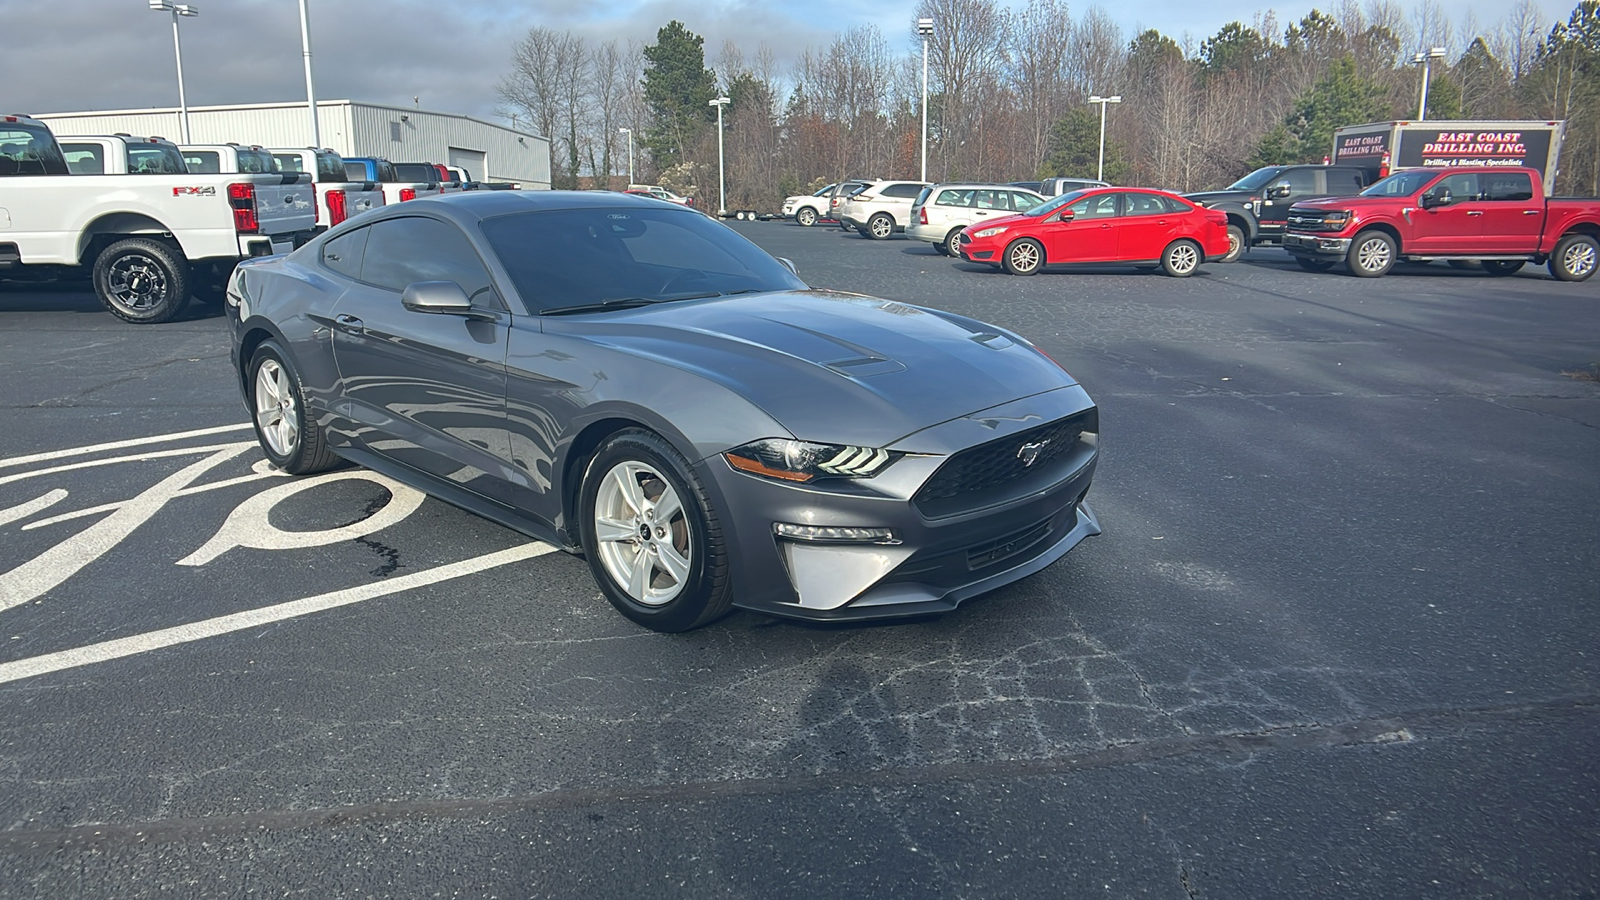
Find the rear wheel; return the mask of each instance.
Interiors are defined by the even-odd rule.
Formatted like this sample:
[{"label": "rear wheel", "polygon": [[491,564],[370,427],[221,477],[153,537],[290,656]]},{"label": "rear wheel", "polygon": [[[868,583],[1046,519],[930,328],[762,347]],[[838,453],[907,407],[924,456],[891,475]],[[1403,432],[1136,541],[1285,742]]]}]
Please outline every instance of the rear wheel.
[{"label": "rear wheel", "polygon": [[1197,270],[1202,260],[1202,248],[1191,240],[1180,240],[1172,243],[1163,252],[1161,263],[1163,270],[1169,275],[1175,277],[1188,277]]},{"label": "rear wheel", "polygon": [[1572,282],[1581,282],[1592,276],[1600,262],[1600,243],[1592,236],[1585,234],[1572,234],[1564,237],[1558,242],[1548,262],[1549,271],[1556,279]]},{"label": "rear wheel", "polygon": [[1006,247],[1002,254],[1002,267],[1010,274],[1023,276],[1035,274],[1041,269],[1045,259],[1044,247],[1037,241],[1030,238],[1024,238],[1014,242]]},{"label": "rear wheel", "polygon": [[676,632],[697,627],[725,614],[731,605],[726,549],[718,519],[686,460],[669,444],[652,432],[631,428],[610,438],[589,464],[581,490],[581,539],[591,571],[608,600],[627,618],[655,631]]},{"label": "rear wheel", "polygon": [[810,207],[802,207],[796,214],[796,222],[801,226],[806,227],[810,227],[816,224],[818,218],[816,210]]},{"label": "rear wheel", "polygon": [[1396,261],[1397,249],[1395,242],[1387,233],[1379,231],[1369,231],[1358,234],[1352,242],[1347,254],[1347,264],[1352,274],[1361,277],[1373,278],[1385,275],[1392,269]]},{"label": "rear wheel", "polygon": [[1231,224],[1226,227],[1229,244],[1229,251],[1218,261],[1226,263],[1234,262],[1243,254],[1245,247],[1245,234],[1243,229],[1237,225]]},{"label": "rear wheel", "polygon": [[1481,264],[1484,271],[1491,276],[1510,276],[1521,270],[1526,262],[1522,260],[1484,260]]},{"label": "rear wheel", "polygon": [[872,216],[869,220],[864,234],[875,240],[887,240],[894,234],[894,220],[889,214],[880,212]]},{"label": "rear wheel", "polygon": [[1296,263],[1303,269],[1312,272],[1325,272],[1331,269],[1336,263],[1332,260],[1320,259],[1302,256],[1295,256]]},{"label": "rear wheel", "polygon": [[115,316],[131,323],[154,324],[169,321],[182,311],[189,298],[189,268],[187,262],[165,243],[143,238],[130,238],[113,243],[100,254],[93,265],[93,279],[96,292],[104,305]]},{"label": "rear wheel", "polygon": [[961,233],[964,229],[961,227],[957,227],[950,230],[947,234],[942,245],[944,251],[948,256],[955,257],[959,257],[959,241]]}]

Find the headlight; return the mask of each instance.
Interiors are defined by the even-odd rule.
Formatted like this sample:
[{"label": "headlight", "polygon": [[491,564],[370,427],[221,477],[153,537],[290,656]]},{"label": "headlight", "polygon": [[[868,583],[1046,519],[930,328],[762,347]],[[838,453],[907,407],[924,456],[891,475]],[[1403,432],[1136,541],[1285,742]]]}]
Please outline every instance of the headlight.
[{"label": "headlight", "polygon": [[802,483],[828,477],[873,477],[903,454],[876,448],[822,444],[786,439],[762,439],[725,452],[724,457],[733,468],[752,474],[784,481]]},{"label": "headlight", "polygon": [[982,238],[991,237],[1002,233],[1006,231],[1007,227],[997,227],[977,231],[974,235],[977,238]]},{"label": "headlight", "polygon": [[1324,224],[1331,226],[1342,227],[1348,223],[1352,216],[1352,212],[1347,210],[1326,213],[1324,216]]}]

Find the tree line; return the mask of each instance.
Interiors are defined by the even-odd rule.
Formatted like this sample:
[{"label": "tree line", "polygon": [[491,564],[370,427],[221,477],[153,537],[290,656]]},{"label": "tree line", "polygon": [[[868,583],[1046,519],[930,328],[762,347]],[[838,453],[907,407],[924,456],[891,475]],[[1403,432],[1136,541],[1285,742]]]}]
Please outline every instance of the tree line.
[{"label": "tree line", "polygon": [[726,208],[776,209],[783,197],[848,177],[920,178],[923,42],[915,19],[930,16],[936,25],[928,39],[928,180],[1026,181],[1053,175],[1094,177],[1100,164],[1100,107],[1087,104],[1089,95],[1120,95],[1123,101],[1106,109],[1105,177],[1112,182],[1188,191],[1224,186],[1258,165],[1323,159],[1337,126],[1416,117],[1422,74],[1412,54],[1443,46],[1448,56],[1432,64],[1426,118],[1568,120],[1557,191],[1593,195],[1600,189],[1600,0],[1581,0],[1564,21],[1545,21],[1533,0],[1516,0],[1497,22],[1447,14],[1443,0],[1339,0],[1286,24],[1268,10],[1197,42],[1151,29],[1129,35],[1098,6],[1073,17],[1066,0],[1035,0],[1011,10],[994,0],[921,0],[898,45],[872,26],[852,27],[823,47],[810,47],[782,70],[765,44],[749,55],[730,41],[708,65],[704,39],[676,20],[659,29],[655,43],[590,42],[569,32],[535,28],[514,45],[512,68],[497,87],[504,114],[551,139],[553,186],[617,188],[627,180],[630,132],[635,179],[698,195],[702,206],[718,207],[715,97],[729,97],[725,110]]}]

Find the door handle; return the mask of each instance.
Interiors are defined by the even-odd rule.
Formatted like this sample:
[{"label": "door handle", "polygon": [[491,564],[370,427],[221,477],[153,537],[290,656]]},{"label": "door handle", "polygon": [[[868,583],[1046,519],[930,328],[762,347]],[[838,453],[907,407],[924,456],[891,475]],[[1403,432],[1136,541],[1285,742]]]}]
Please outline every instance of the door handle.
[{"label": "door handle", "polygon": [[346,314],[339,314],[334,317],[334,321],[337,328],[348,333],[355,334],[361,334],[364,329],[364,323],[360,318]]},{"label": "door handle", "polygon": [[1531,209],[1529,210],[1524,210],[1522,215],[1538,215],[1540,211]]},{"label": "door handle", "polygon": [[1467,216],[1479,216],[1483,215],[1483,211],[1479,210],[1468,210],[1466,213]]}]

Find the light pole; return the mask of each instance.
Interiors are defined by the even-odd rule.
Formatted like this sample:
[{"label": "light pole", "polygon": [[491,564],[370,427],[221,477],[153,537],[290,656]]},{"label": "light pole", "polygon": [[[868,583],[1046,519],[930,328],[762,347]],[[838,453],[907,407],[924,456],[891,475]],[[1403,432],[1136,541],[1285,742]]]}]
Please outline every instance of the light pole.
[{"label": "light pole", "polygon": [[1413,64],[1419,64],[1423,66],[1419,105],[1419,110],[1417,116],[1418,121],[1424,121],[1426,117],[1426,107],[1431,71],[1431,62],[1436,59],[1444,59],[1446,55],[1446,49],[1441,47],[1435,47],[1425,52],[1417,52],[1412,59]]},{"label": "light pole", "polygon": [[172,18],[180,111],[180,124],[182,140],[186,144],[191,143],[188,113],[184,91],[183,70],[181,56],[181,44],[179,38],[179,18],[199,16],[198,9],[194,6],[186,4],[176,4],[166,0],[148,0],[150,9],[171,12]]},{"label": "light pole", "polygon": [[1099,146],[1099,161],[1097,173],[1097,180],[1104,181],[1103,173],[1104,169],[1104,154],[1106,115],[1107,104],[1120,103],[1122,99],[1119,95],[1104,97],[1092,94],[1088,99],[1089,104],[1099,104],[1101,108],[1101,116]]},{"label": "light pole", "polygon": [[633,132],[631,128],[625,127],[619,127],[618,132],[627,134],[628,150],[628,178],[629,188],[634,182],[634,162],[633,139]]},{"label": "light pole", "polygon": [[300,19],[302,34],[302,51],[304,64],[307,96],[311,127],[312,147],[321,147],[320,134],[312,71],[312,56],[308,12],[308,0],[299,0]]},{"label": "light pole", "polygon": [[726,212],[725,193],[725,171],[723,141],[723,108],[731,102],[730,98],[723,96],[710,101],[708,104],[717,108],[718,124],[719,178],[719,216],[724,216]]},{"label": "light pole", "polygon": [[922,38],[922,55],[923,59],[921,113],[921,169],[920,180],[927,183],[927,144],[928,122],[928,37],[933,33],[933,19],[929,17],[919,17],[916,31]]}]

